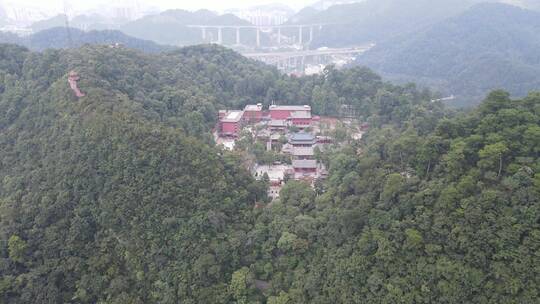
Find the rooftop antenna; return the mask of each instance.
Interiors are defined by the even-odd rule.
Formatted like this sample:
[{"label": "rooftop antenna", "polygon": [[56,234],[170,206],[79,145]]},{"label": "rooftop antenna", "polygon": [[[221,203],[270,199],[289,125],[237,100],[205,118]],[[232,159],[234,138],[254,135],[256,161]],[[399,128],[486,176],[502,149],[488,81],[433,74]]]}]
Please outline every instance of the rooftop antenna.
[{"label": "rooftop antenna", "polygon": [[64,8],[65,24],[68,40],[68,48],[72,48],[73,46],[73,41],[70,28],[68,12],[68,5],[66,0],[62,3],[64,4]]},{"label": "rooftop antenna", "polygon": [[[72,91],[73,91],[78,98],[84,97],[86,95],[82,92],[81,92],[78,86],[78,82],[80,78],[78,74],[75,70],[71,70],[68,75],[68,82]],[[68,38],[68,49],[71,49],[73,46],[73,41],[72,37],[69,23],[68,8],[67,0],[64,0],[63,5],[64,3],[64,9],[65,23],[66,31]],[[68,67],[70,62],[72,62],[72,52],[68,50],[66,53],[67,55]]]}]

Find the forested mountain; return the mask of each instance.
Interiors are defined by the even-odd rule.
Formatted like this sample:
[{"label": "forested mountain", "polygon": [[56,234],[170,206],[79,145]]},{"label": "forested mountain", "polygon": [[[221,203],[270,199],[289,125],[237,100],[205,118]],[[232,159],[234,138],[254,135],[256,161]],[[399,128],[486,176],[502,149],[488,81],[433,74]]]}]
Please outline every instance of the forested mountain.
[{"label": "forested mountain", "polygon": [[528,9],[540,11],[540,2],[536,0],[504,0],[503,3],[506,3],[519,6]]},{"label": "forested mountain", "polygon": [[68,20],[67,21],[67,16],[63,14],[60,14],[44,20],[40,20],[33,23],[30,27],[34,33],[37,32],[54,28],[59,27],[65,27]]},{"label": "forested mountain", "polygon": [[119,44],[123,46],[151,53],[166,51],[174,48],[170,46],[159,45],[154,42],[131,37],[117,30],[103,30],[99,31],[95,30],[86,32],[75,28],[70,28],[69,31],[64,27],[57,27],[50,29],[41,31],[29,36],[22,37],[9,33],[0,33],[0,43],[12,43],[27,47],[33,50],[40,51],[51,48],[60,48],[79,47],[85,44],[110,45]]},{"label": "forested mountain", "polygon": [[314,8],[318,10],[323,10],[328,8],[329,7],[337,5],[348,4],[366,1],[364,0],[320,0],[310,5],[309,7]]},{"label": "forested mountain", "polygon": [[106,30],[117,29],[120,24],[127,22],[126,20],[109,19],[97,14],[90,14],[88,15],[80,15],[76,16],[72,19],[71,19],[69,23],[71,27],[76,27],[87,31],[92,30]]},{"label": "forested mountain", "polygon": [[23,45],[23,43],[21,37],[16,34],[9,32],[0,32],[0,43],[4,43],[15,44]]},{"label": "forested mountain", "polygon": [[309,20],[315,17],[320,11],[312,7],[309,6],[304,8],[299,11],[293,16],[288,19],[286,23],[287,24],[299,24],[303,22],[304,21]]},{"label": "forested mountain", "polygon": [[299,24],[320,23],[328,23],[316,37],[313,42],[314,46],[346,46],[363,44],[369,42],[378,42],[393,37],[416,31],[425,27],[462,12],[480,0],[414,0],[410,1],[388,0],[368,0],[358,3],[332,6],[326,10],[317,13],[301,11],[303,13],[292,18],[290,22]]},{"label": "forested mountain", "polygon": [[[248,25],[250,23],[231,14],[221,15],[205,10],[201,10],[193,12],[182,10],[169,10],[162,13],[155,15],[146,16],[121,26],[120,29],[127,34],[138,38],[156,41],[159,43],[173,45],[185,45],[203,43],[201,29],[185,27],[188,25]],[[224,41],[231,44],[235,41],[231,31],[226,31],[224,37]],[[208,30],[208,35],[213,37],[213,41],[217,41],[217,31],[212,30]]]},{"label": "forested mountain", "polygon": [[473,101],[479,101],[490,90],[503,88],[517,96],[525,96],[528,91],[540,88],[540,13],[508,5],[491,3],[477,5],[457,17],[443,21],[425,30],[381,43],[356,60],[358,64],[367,65],[388,77],[409,81],[415,81],[432,86],[448,95],[453,94],[459,96],[462,103],[469,104]]},{"label": "forested mountain", "polygon": [[[0,130],[1,154],[0,243],[0,299],[5,303],[81,303],[176,302],[177,297],[198,302],[214,302],[226,292],[231,272],[241,265],[228,255],[244,247],[238,239],[250,221],[246,216],[256,198],[264,192],[239,165],[233,155],[224,156],[205,142],[203,132],[208,129],[216,113],[217,100],[228,100],[235,95],[227,81],[234,82],[265,71],[234,54],[221,50],[200,48],[183,50],[166,56],[151,57],[125,49],[112,49],[105,47],[88,47],[66,51],[50,50],[43,53],[31,53],[17,47],[1,46],[0,51],[1,107]],[[75,69],[81,77],[80,86],[87,96],[78,100],[68,87],[66,74]],[[221,73],[232,77],[215,84],[207,75],[218,78]],[[202,68],[208,69],[208,74],[198,71]]]},{"label": "forested mountain", "polygon": [[[540,93],[515,101],[502,91],[493,92],[479,108],[467,114],[447,111],[428,91],[419,91],[414,85],[400,86],[389,84],[366,68],[327,69],[324,75],[298,78],[280,75],[276,70],[248,60],[235,53],[216,46],[198,46],[157,54],[97,46],[34,53],[18,47],[3,44],[0,48],[0,275],[0,301],[7,303],[506,303],[534,303],[540,296]],[[315,190],[299,182],[289,182],[278,200],[267,206],[265,182],[255,182],[242,166],[239,154],[220,150],[213,145],[209,132],[220,108],[238,108],[248,103],[280,103],[311,104],[317,114],[336,114],[342,105],[353,106],[372,127],[363,140],[323,155],[331,173],[327,181]],[[76,98],[66,80],[72,69],[80,75],[79,87],[87,96]]]},{"label": "forested mountain", "polygon": [[[127,21],[117,20],[111,20],[97,14],[93,14],[89,15],[78,15],[74,17],[69,20],[69,26],[82,30],[93,30],[116,29],[121,23],[125,23]],[[34,22],[30,27],[34,33],[58,27],[65,27],[67,19],[66,15],[62,14],[50,18]]]},{"label": "forested mountain", "polygon": [[[533,94],[522,100],[511,100],[507,93],[499,91],[491,94],[478,109],[468,115],[440,120],[436,129],[424,128],[416,124],[414,118],[401,130],[388,126],[370,133],[364,143],[332,156],[329,160],[331,173],[324,193],[319,195],[302,189],[299,185],[289,184],[283,189],[280,203],[275,204],[260,217],[256,232],[264,241],[260,248],[267,257],[245,272],[271,280],[274,293],[280,292],[268,303],[536,303],[540,295],[540,272],[538,251],[540,247],[540,93]],[[268,247],[278,249],[277,255],[266,251]]]},{"label": "forested mountain", "polygon": [[[208,34],[207,41],[203,41],[201,30],[196,28],[188,28],[187,25],[250,25],[250,23],[231,14],[220,15],[216,13],[206,10],[190,11],[177,9],[175,10],[168,10],[158,14],[148,15],[132,21],[118,20],[111,20],[95,15],[88,16],[84,15],[77,16],[69,21],[70,26],[82,30],[113,30],[120,31],[130,36],[140,39],[146,40],[165,45],[190,45],[213,41],[217,41],[217,31],[214,29],[208,29]],[[65,15],[59,15],[49,19],[36,22],[30,26],[34,32],[53,29],[57,27],[65,27],[66,23],[66,19]],[[235,30],[225,29],[223,33],[223,39],[226,44],[234,44],[236,41]],[[255,33],[253,30],[243,29],[243,42],[253,44]],[[262,35],[263,41],[268,38],[266,35]]]}]

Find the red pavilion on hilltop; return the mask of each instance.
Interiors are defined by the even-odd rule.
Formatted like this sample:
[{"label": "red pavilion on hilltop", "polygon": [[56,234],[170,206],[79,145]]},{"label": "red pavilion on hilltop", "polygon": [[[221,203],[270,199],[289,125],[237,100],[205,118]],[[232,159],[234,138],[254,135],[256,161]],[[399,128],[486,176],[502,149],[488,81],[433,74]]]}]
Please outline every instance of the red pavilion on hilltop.
[{"label": "red pavilion on hilltop", "polygon": [[68,76],[68,81],[71,89],[72,89],[78,98],[86,96],[84,95],[86,94],[82,93],[78,87],[78,83],[77,83],[80,79],[80,78],[77,72],[73,71],[71,71]]}]

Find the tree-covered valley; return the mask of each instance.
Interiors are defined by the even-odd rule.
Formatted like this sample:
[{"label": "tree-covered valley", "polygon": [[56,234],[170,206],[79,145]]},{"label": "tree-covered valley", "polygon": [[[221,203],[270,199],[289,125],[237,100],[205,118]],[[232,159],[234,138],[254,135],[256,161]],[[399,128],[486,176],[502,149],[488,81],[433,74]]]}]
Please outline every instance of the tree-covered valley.
[{"label": "tree-covered valley", "polygon": [[444,20],[430,27],[382,42],[357,60],[358,64],[367,66],[389,78],[398,81],[412,81],[429,86],[448,96],[453,95],[457,97],[453,104],[470,106],[480,103],[484,96],[491,90],[504,88],[515,96],[526,96],[529,91],[537,89],[540,85],[540,12],[499,3],[481,3],[456,16]]},{"label": "tree-covered valley", "polygon": [[503,89],[515,96],[524,97],[530,91],[538,88],[540,81],[539,53],[540,49],[540,14],[538,1],[490,0],[411,0],[407,1],[387,0],[365,0],[354,3],[330,6],[327,10],[318,11],[313,8],[306,8],[289,20],[289,24],[327,23],[316,36],[311,46],[315,48],[355,46],[373,43],[374,47],[355,58],[353,64],[369,67],[386,78],[398,83],[414,82],[440,92],[444,97],[455,96],[452,105],[470,107],[478,105],[491,90]]},{"label": "tree-covered valley", "polygon": [[[540,93],[531,92],[526,98],[513,99],[505,91],[494,91],[476,108],[467,112],[446,109],[431,93],[412,84],[399,86],[388,83],[365,67],[339,70],[329,67],[322,76],[291,77],[218,46],[196,46],[158,54],[146,54],[125,48],[86,46],[76,49],[35,52],[13,45],[0,45],[0,303],[430,303],[537,303],[540,295]],[[256,181],[243,166],[242,153],[217,148],[211,136],[218,110],[240,108],[249,103],[309,104],[318,115],[337,116],[345,105],[372,127],[363,138],[321,156],[331,172],[321,188],[314,189],[300,182],[288,182],[279,200],[268,203],[265,181]],[[86,96],[77,98],[68,84],[69,71],[76,71],[80,77],[78,84]]]}]

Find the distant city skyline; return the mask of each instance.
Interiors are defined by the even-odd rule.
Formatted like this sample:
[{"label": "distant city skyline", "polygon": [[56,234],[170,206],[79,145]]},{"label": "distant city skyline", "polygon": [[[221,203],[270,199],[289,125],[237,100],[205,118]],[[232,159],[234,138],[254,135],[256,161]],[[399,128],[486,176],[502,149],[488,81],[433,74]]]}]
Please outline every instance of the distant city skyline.
[{"label": "distant city skyline", "polygon": [[42,9],[49,14],[53,12],[59,13],[63,12],[65,5],[69,10],[80,11],[93,10],[101,8],[105,10],[117,7],[155,7],[161,10],[170,9],[183,9],[190,10],[207,9],[220,12],[230,9],[243,8],[247,8],[253,6],[271,4],[283,4],[297,10],[316,2],[315,0],[290,0],[281,2],[278,0],[234,0],[225,1],[205,0],[194,1],[182,0],[145,0],[131,1],[123,0],[111,2],[104,0],[89,0],[85,1],[67,0],[6,0],[0,1],[0,5],[9,10],[10,7],[26,7],[38,9]]}]

